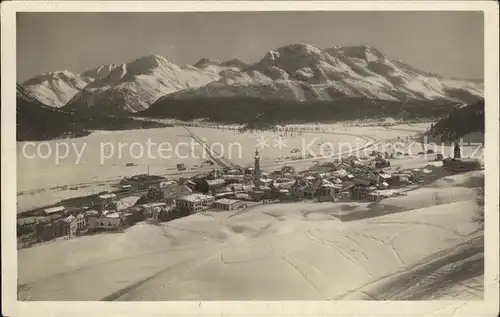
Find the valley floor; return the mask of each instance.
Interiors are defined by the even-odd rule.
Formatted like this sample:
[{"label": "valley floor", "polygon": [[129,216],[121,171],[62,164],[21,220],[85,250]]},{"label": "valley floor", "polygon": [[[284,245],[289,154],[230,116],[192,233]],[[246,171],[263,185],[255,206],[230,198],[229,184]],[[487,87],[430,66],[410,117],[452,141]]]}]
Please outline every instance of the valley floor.
[{"label": "valley floor", "polygon": [[[64,199],[110,190],[121,178],[147,172],[172,178],[187,177],[211,171],[214,167],[203,163],[209,156],[203,157],[199,145],[188,158],[183,158],[191,151],[181,146],[182,157],[162,159],[155,150],[158,146],[152,146],[152,157],[145,155],[137,159],[130,155],[130,145],[135,142],[140,144],[146,149],[148,140],[157,144],[165,142],[173,147],[182,142],[188,142],[190,138],[188,132],[180,126],[166,128],[132,131],[96,132],[88,137],[46,142],[54,154],[46,159],[38,157],[30,158],[43,142],[37,142],[27,147],[28,157],[24,155],[23,148],[28,143],[20,141],[17,145],[17,207],[20,212],[52,204]],[[285,145],[281,149],[275,145],[278,135],[271,132],[257,133],[240,133],[221,128],[220,130],[212,128],[190,127],[192,131],[203,138],[210,145],[218,142],[226,146],[226,152],[221,154],[235,163],[243,165],[252,165],[256,145],[260,137],[265,137],[269,146],[260,149],[261,155],[261,165],[264,171],[274,171],[285,165],[292,165],[298,170],[310,168],[315,162],[332,160],[329,158],[321,160],[312,158],[298,159],[303,149],[310,149],[318,157],[331,155],[330,147],[323,144],[333,144],[333,154],[351,150],[362,149],[370,150],[371,145],[384,141],[395,142],[399,136],[404,151],[411,147],[414,156],[422,150],[422,144],[404,140],[426,130],[428,124],[397,125],[389,128],[378,126],[361,127],[357,126],[347,127],[337,124],[324,124],[319,126],[325,132],[305,132],[300,135],[283,135]],[[67,157],[56,162],[54,157],[58,144],[64,142],[69,145],[71,150]],[[428,161],[426,157],[413,157],[399,160],[399,164],[425,165]],[[179,172],[175,166],[180,163],[186,164],[187,170]],[[435,148],[448,154],[452,153],[449,146]],[[241,151],[234,145],[230,154],[228,148],[236,141],[241,147]],[[59,144],[60,154],[64,154],[64,146]],[[101,156],[111,156],[101,164]],[[119,144],[125,144],[121,153],[118,149]],[[83,154],[79,158],[74,148]],[[292,154],[293,149],[300,150]],[[125,166],[132,162],[134,166]],[[45,146],[42,151],[48,151]]]}]

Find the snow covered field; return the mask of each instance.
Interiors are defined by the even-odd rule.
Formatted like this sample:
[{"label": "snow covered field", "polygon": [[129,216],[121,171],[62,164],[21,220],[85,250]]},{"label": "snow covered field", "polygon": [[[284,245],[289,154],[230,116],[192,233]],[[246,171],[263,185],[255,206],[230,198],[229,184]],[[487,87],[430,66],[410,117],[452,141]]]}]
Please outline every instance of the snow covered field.
[{"label": "snow covered field", "polygon": [[[176,178],[180,176],[176,168],[176,164],[183,163],[188,169],[183,175],[193,175],[211,170],[212,166],[203,163],[209,156],[204,154],[201,145],[191,146],[191,139],[187,131],[182,127],[170,127],[158,129],[104,132],[99,131],[82,138],[29,143],[20,141],[17,145],[17,170],[18,212],[54,203],[59,200],[109,189],[112,184],[124,177],[149,172],[153,174],[170,176]],[[244,133],[221,129],[193,127],[189,128],[200,137],[218,153],[238,164],[252,166],[254,153],[260,139],[267,140],[267,144],[260,148],[261,164],[264,170],[274,170],[285,164],[291,163],[299,169],[309,167],[314,163],[310,161],[301,161],[299,157],[313,154],[317,156],[335,154],[355,149],[380,140],[390,140],[399,137],[404,138],[425,130],[429,124],[421,124],[394,126],[389,129],[381,127],[343,127],[337,124],[317,125],[326,132],[306,132],[302,134]],[[67,156],[56,162],[56,148],[61,156],[66,156],[66,147],[62,143],[68,144],[69,150]],[[170,147],[170,151],[159,152],[161,142],[164,150]],[[284,146],[277,145],[281,134]],[[125,166],[131,162],[136,166]]]},{"label": "snow covered field", "polygon": [[[406,196],[387,199],[378,204],[356,202],[348,203],[310,203],[306,202],[260,206],[247,211],[207,212],[161,224],[139,224],[124,233],[103,234],[59,241],[18,251],[18,269],[21,300],[127,300],[131,301],[180,300],[304,300],[381,298],[386,299],[429,299],[433,298],[482,299],[483,254],[482,234],[473,219],[475,209],[474,188],[483,172],[471,172],[441,179],[423,188],[412,191]],[[342,215],[357,213],[357,219],[342,220]],[[390,290],[395,284],[399,288],[396,294]],[[381,211],[386,215],[373,217]]]}]

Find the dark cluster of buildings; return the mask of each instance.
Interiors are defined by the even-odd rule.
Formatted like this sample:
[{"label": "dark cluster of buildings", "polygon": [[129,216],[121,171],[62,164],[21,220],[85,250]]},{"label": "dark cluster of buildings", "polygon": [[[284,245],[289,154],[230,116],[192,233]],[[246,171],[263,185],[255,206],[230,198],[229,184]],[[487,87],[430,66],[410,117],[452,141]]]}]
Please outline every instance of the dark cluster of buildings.
[{"label": "dark cluster of buildings", "polygon": [[[362,161],[354,156],[341,158],[328,163],[318,164],[307,171],[297,172],[290,165],[269,173],[261,170],[259,154],[256,150],[253,167],[234,169],[213,170],[207,174],[197,176],[190,179],[168,180],[164,177],[146,174],[125,178],[117,184],[118,190],[114,192],[104,192],[78,203],[74,203],[72,207],[58,206],[45,209],[40,214],[19,218],[18,223],[18,234],[22,246],[56,239],[62,237],[72,237],[88,233],[124,229],[146,219],[166,221],[211,209],[224,211],[244,209],[262,202],[289,202],[303,200],[314,200],[320,202],[328,202],[346,200],[376,201],[396,194],[397,190],[406,186],[420,182],[422,178],[422,171],[418,169],[389,172],[390,163],[385,155],[374,151],[368,159]],[[119,203],[124,199],[133,197],[137,200],[124,207]]]}]

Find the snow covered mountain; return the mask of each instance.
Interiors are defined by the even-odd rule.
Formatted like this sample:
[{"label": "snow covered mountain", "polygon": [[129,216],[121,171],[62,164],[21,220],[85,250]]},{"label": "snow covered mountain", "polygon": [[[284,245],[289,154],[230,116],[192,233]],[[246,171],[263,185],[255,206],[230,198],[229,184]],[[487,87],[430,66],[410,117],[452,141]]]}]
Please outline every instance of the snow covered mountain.
[{"label": "snow covered mountain", "polygon": [[190,66],[179,66],[170,62],[161,56],[152,55],[139,58],[129,63],[113,67],[107,76],[94,80],[68,102],[65,108],[77,111],[114,114],[140,111],[147,108],[160,97],[183,89],[203,86],[212,81],[219,79],[221,68],[207,65],[201,68]]},{"label": "snow covered mountain", "polygon": [[457,141],[462,138],[464,142],[484,142],[485,124],[485,103],[484,98],[473,104],[467,105],[456,108],[445,117],[440,120],[430,129],[429,134],[430,137],[435,138],[431,141],[446,142],[452,142]]},{"label": "snow covered mountain", "polygon": [[90,69],[82,73],[81,72],[81,76],[90,82],[99,79],[103,78],[109,75],[109,73],[119,66],[120,65],[113,64],[109,64],[107,65],[101,65],[92,69]]},{"label": "snow covered mountain", "polygon": [[368,46],[338,47],[322,49],[306,44],[292,44],[270,51],[258,62],[237,73],[220,79],[200,88],[190,89],[173,94],[163,98],[217,97],[234,96],[257,97],[303,101],[310,100],[334,100],[342,98],[363,98],[389,100],[402,100],[415,99],[430,100],[441,99],[467,103],[475,101],[482,97],[484,88],[483,83],[471,81],[448,79],[416,69],[400,61],[390,60],[376,49]]},{"label": "snow covered mountain", "polygon": [[71,98],[88,84],[92,80],[81,76],[68,71],[55,71],[57,72],[45,73],[36,76],[22,83],[23,89],[41,102],[49,106],[56,107],[58,108],[64,106]]},{"label": "snow covered mountain", "polygon": [[239,72],[248,67],[248,65],[241,61],[237,59],[232,59],[227,61],[221,62],[215,60],[211,60],[207,58],[203,58],[192,66],[207,71],[218,73],[221,77],[225,77],[233,75]]},{"label": "snow covered mountain", "polygon": [[71,137],[71,138],[85,136],[90,134],[96,130],[119,130],[136,129],[157,128],[165,126],[159,123],[140,120],[136,120],[132,118],[101,115],[89,115],[66,111],[65,108],[57,108],[46,105],[26,91],[22,85],[17,84],[16,103],[16,137],[17,141],[33,141],[50,140]]}]

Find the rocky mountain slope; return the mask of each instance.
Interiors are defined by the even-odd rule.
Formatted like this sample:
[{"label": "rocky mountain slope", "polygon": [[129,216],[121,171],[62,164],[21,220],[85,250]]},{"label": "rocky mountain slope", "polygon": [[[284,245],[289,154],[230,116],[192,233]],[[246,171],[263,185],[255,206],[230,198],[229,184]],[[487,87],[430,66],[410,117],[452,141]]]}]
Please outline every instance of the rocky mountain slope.
[{"label": "rocky mountain slope", "polygon": [[156,103],[146,110],[138,113],[139,116],[161,118],[172,118],[182,120],[204,119],[210,121],[226,123],[255,124],[280,124],[314,122],[324,122],[371,119],[391,117],[397,119],[427,119],[445,116],[456,107],[457,103],[444,100],[410,100],[405,102],[392,100],[382,100],[363,98],[345,98],[333,100],[312,100],[299,102],[295,100],[283,99],[270,99],[254,97],[226,96],[222,97],[167,98],[162,99],[162,103]]},{"label": "rocky mountain slope", "polygon": [[400,61],[392,61],[376,49],[367,46],[345,47],[337,47],[322,49],[306,44],[292,44],[270,51],[258,62],[233,75],[224,77],[201,88],[185,90],[158,100],[157,106],[173,98],[180,99],[202,97],[221,97],[232,96],[263,97],[267,99],[283,99],[300,101],[323,100],[333,100],[343,98],[362,98],[399,101],[412,99],[427,100],[441,99],[459,102],[472,102],[482,98],[484,86],[479,82],[443,78],[437,75],[416,69]]},{"label": "rocky mountain slope", "polygon": [[[450,79],[415,68],[401,61],[391,60],[375,48],[366,46],[339,46],[323,49],[306,44],[292,44],[270,51],[256,63],[248,65],[237,59],[221,62],[203,58],[192,66],[179,66],[160,56],[154,55],[142,57],[122,65],[102,65],[78,75],[65,71],[39,75],[23,83],[23,88],[43,103],[51,106],[60,107],[65,104],[64,109],[90,115],[140,113],[151,106],[155,109],[143,113],[158,115],[179,115],[178,105],[193,107],[182,111],[192,111],[193,117],[221,117],[216,114],[206,114],[206,108],[221,112],[223,108],[211,109],[213,103],[238,103],[238,111],[252,115],[255,109],[247,111],[243,104],[255,107],[254,100],[268,104],[273,103],[284,104],[297,103],[301,105],[335,103],[335,108],[343,104],[352,104],[352,100],[375,100],[387,102],[392,101],[391,105],[419,100],[428,104],[445,102],[466,104],[473,103],[482,98],[484,86],[481,81]],[[206,104],[205,110],[198,110]],[[384,108],[377,109],[384,114]],[[427,111],[426,116],[434,111]],[[370,104],[364,101],[360,104]]]},{"label": "rocky mountain slope", "polygon": [[113,64],[109,64],[105,65],[101,65],[97,67],[88,70],[82,73],[81,74],[82,77],[86,79],[90,82],[99,79],[101,79],[107,76],[115,69],[119,67],[119,65]]},{"label": "rocky mountain slope", "polygon": [[76,74],[69,71],[58,71],[40,74],[33,77],[25,81],[21,85],[25,91],[46,105],[58,108],[63,106],[79,92],[90,83],[98,79],[108,76],[111,71],[119,66],[111,63],[110,65],[102,65],[88,70],[80,74]]},{"label": "rocky mountain slope", "polygon": [[445,117],[436,123],[430,130],[428,134],[437,141],[444,142],[451,142],[456,141],[461,138],[468,139],[463,142],[484,142],[485,122],[485,105],[484,98],[476,103],[456,108]]},{"label": "rocky mountain slope", "polygon": [[16,101],[16,137],[17,141],[21,141],[48,140],[69,137],[78,137],[88,135],[94,130],[119,130],[160,127],[165,126],[157,123],[135,120],[131,118],[115,117],[111,117],[102,115],[94,116],[87,116],[77,113],[68,112],[62,108],[55,108],[44,104],[32,95],[21,85],[17,84]]},{"label": "rocky mountain slope", "polygon": [[217,73],[222,77],[226,77],[235,74],[244,69],[248,67],[248,65],[238,59],[234,59],[222,62],[205,58],[203,58],[193,65],[193,66],[202,70]]},{"label": "rocky mountain slope", "polygon": [[268,52],[264,58],[239,72],[195,89],[187,89],[160,98],[147,110],[140,115],[184,119],[205,118],[209,120],[245,122],[259,120],[263,122],[323,120],[347,120],[380,117],[424,119],[445,116],[460,104],[478,101],[482,96],[484,88],[482,82],[450,79],[415,68],[403,62],[390,60],[375,48],[364,46],[321,49],[307,44],[293,44]]},{"label": "rocky mountain slope", "polygon": [[416,99],[427,100],[442,99],[463,102],[475,101],[482,97],[484,84],[476,82],[448,79],[416,69],[400,61],[391,61],[376,49],[367,46],[351,47],[335,47],[323,50],[308,44],[293,44],[268,52],[260,61],[238,73],[211,83],[201,88],[186,90],[165,98],[215,97],[228,96],[247,96],[304,101],[309,100],[332,100],[349,97],[389,100],[401,100]]},{"label": "rocky mountain slope", "polygon": [[112,69],[107,76],[94,80],[68,102],[65,109],[89,113],[105,113],[109,114],[132,113],[146,109],[161,96],[187,88],[199,87],[220,78],[220,72],[224,70],[222,66],[212,65],[205,65],[199,68],[192,66],[179,66],[170,62],[161,56],[152,55],[140,58]]},{"label": "rocky mountain slope", "polygon": [[85,87],[89,83],[94,79],[81,76],[68,71],[57,71],[55,72],[41,74],[29,79],[21,84],[26,92],[32,95],[46,105],[58,108],[64,106],[71,98]]}]

